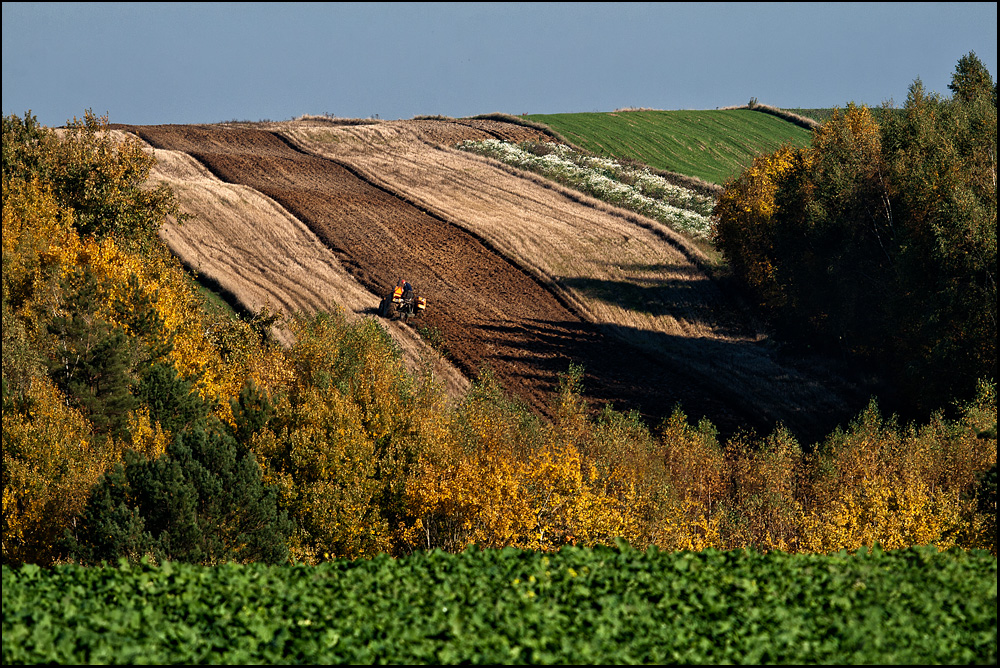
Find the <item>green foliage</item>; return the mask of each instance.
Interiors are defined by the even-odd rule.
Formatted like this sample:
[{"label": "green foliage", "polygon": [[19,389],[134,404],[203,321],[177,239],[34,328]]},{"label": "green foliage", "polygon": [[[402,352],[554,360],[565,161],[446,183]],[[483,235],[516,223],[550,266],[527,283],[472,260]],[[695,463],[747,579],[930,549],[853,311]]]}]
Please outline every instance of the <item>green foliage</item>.
[{"label": "green foliage", "polygon": [[566,548],[550,554],[512,549],[467,551],[454,555],[433,551],[396,559],[382,555],[369,560],[339,560],[316,566],[227,565],[208,567],[171,563],[92,568],[74,566],[3,568],[3,663],[314,664],[662,664],[995,664],[997,657],[996,558],[984,552],[938,552],[932,548],[810,555],[740,551],[669,552],[635,550],[623,542],[616,547]]},{"label": "green foliage", "polygon": [[255,434],[259,434],[275,414],[275,407],[267,392],[257,387],[252,379],[247,382],[237,398],[231,401],[233,416],[235,424],[233,434],[237,443],[249,443]]},{"label": "green foliage", "polygon": [[44,365],[41,355],[31,340],[23,322],[14,315],[5,298],[2,303],[2,348],[3,352],[2,363],[2,375],[6,397],[8,393],[23,397],[29,387],[32,377],[44,375]]},{"label": "green foliage", "polygon": [[[987,515],[992,515],[995,523],[996,513],[997,469],[995,462],[992,467],[981,475],[976,495],[978,510]],[[994,527],[994,539],[995,537],[995,525]]]},{"label": "green foliage", "polygon": [[40,155],[42,142],[47,137],[49,130],[38,123],[37,118],[28,110],[22,119],[14,115],[5,116],[2,120],[2,173],[5,178],[12,178],[16,175],[23,175],[36,173],[40,171]]},{"label": "green foliage", "polygon": [[96,315],[98,300],[97,287],[91,272],[77,272],[78,284],[74,286],[67,281],[72,293],[65,301],[69,313],[54,317],[47,324],[48,332],[54,339],[54,345],[47,361],[50,376],[74,406],[82,410],[94,426],[96,432],[117,437],[124,437],[128,413],[139,404],[130,392],[131,383],[129,341],[124,332]]},{"label": "green foliage", "polygon": [[447,357],[449,353],[447,343],[443,334],[439,328],[431,326],[421,325],[417,327],[418,334],[435,350],[443,356]]},{"label": "green foliage", "polygon": [[127,456],[125,466],[119,465],[105,476],[95,488],[83,516],[80,530],[68,536],[70,553],[83,563],[113,562],[120,558],[134,560],[144,555],[152,555],[157,559],[201,563],[219,563],[225,561],[279,563],[288,559],[287,540],[293,526],[277,508],[275,491],[262,483],[261,471],[253,454],[235,442],[225,429],[202,422],[178,432],[164,455],[154,460],[135,455]]},{"label": "green foliage", "polygon": [[3,124],[4,178],[41,178],[53,184],[60,205],[74,210],[74,224],[81,235],[93,235],[99,238],[111,237],[143,244],[155,239],[159,227],[168,214],[183,217],[170,190],[164,186],[149,188],[145,182],[155,159],[145,151],[141,142],[133,137],[114,138],[109,135],[107,117],[96,117],[89,109],[82,120],[74,119],[61,134],[42,129],[28,112],[23,121],[15,116],[5,117]]},{"label": "green foliage", "polygon": [[101,561],[114,561],[120,558],[136,562],[144,556],[153,555],[155,542],[151,533],[146,530],[146,523],[130,485],[125,466],[119,463],[106,473],[92,490],[81,518],[83,526],[78,533],[69,533],[66,538],[67,549],[72,557],[87,565]]},{"label": "green foliage", "polygon": [[[209,415],[215,410],[227,418],[229,388],[252,376],[264,348],[261,332],[203,313],[193,287],[156,235],[165,215],[179,213],[171,192],[146,184],[153,158],[139,140],[116,134],[91,113],[60,131],[41,127],[30,114],[3,119],[3,561],[49,563],[66,558],[65,531],[73,531],[84,559],[150,554],[187,559],[285,559],[288,527],[276,516],[274,493],[265,490],[253,455]],[[176,437],[169,454],[161,458],[172,434]],[[125,467],[114,468],[127,452]],[[80,520],[94,524],[86,533]]]},{"label": "green foliage", "polygon": [[627,111],[611,113],[540,114],[528,115],[528,119],[545,124],[574,144],[594,154],[635,159],[657,169],[678,173],[719,184],[748,167],[756,155],[774,150],[786,142],[800,147],[808,144],[810,133],[806,130],[772,115],[743,110],[678,111]]},{"label": "green foliage", "polygon": [[[156,560],[304,562],[464,546],[468,543],[544,548],[612,543],[617,538],[674,549],[733,548],[822,552],[873,543],[988,546],[990,483],[976,477],[995,463],[996,401],[992,383],[956,423],[937,415],[922,427],[902,428],[873,409],[811,457],[781,428],[765,439],[741,437],[723,445],[709,422],[691,426],[679,409],[654,434],[636,416],[605,409],[594,417],[580,395],[581,369],[570,367],[544,420],[506,392],[487,369],[466,396],[450,402],[430,376],[407,373],[398,348],[374,319],[351,322],[341,313],[280,317],[264,312],[247,322],[207,309],[166,249],[156,243],[155,224],[171,206],[169,198],[147,201],[136,191],[148,161],[137,143],[117,143],[94,118],[59,132],[42,129],[29,116],[4,119],[3,294],[3,561],[60,564],[70,551],[83,563],[151,556]],[[921,362],[907,371],[928,387],[980,365],[991,317],[989,302],[975,318],[962,316],[990,295],[989,229],[980,219],[995,214],[995,181],[983,132],[995,131],[995,110],[981,96],[959,107],[917,94],[895,124],[876,125],[856,107],[818,132],[814,149],[783,148],[755,163],[724,202],[732,213],[729,240],[753,248],[744,272],[756,278],[767,301],[810,314],[801,329],[842,335],[855,352],[872,354],[892,317],[907,324],[892,344]],[[933,259],[912,293],[891,294],[889,314],[863,312],[871,292],[894,273],[912,277],[925,256]],[[548,660],[553,647],[547,639],[511,659]],[[268,335],[274,324],[289,329],[295,344],[279,348]],[[697,659],[684,648],[650,660]],[[955,363],[938,375],[927,371],[945,359]],[[881,239],[895,239],[895,254],[882,252]],[[435,648],[426,661],[458,656]],[[869,205],[886,197],[891,215]],[[919,230],[900,246],[901,230]],[[795,225],[811,223],[812,240]],[[918,162],[916,176],[901,167]]]},{"label": "green foliage", "polygon": [[918,80],[912,87],[904,110],[907,117],[883,125],[883,143],[893,190],[890,202],[898,230],[892,254],[896,283],[888,281],[893,299],[887,304],[903,335],[901,363],[909,366],[901,381],[925,388],[925,403],[945,403],[945,397],[970,396],[977,377],[996,378],[997,268],[996,221],[997,212],[996,179],[997,108],[983,95],[967,103],[926,94]]},{"label": "green foliage", "polygon": [[969,103],[981,96],[988,98],[992,97],[993,103],[996,107],[996,90],[994,82],[987,68],[977,56],[973,50],[958,60],[951,82],[948,86],[956,98],[964,102]]},{"label": "green foliage", "polygon": [[371,556],[379,552],[399,551],[398,528],[406,513],[401,503],[406,480],[420,444],[419,412],[428,388],[419,385],[404,369],[399,348],[373,319],[352,324],[340,313],[311,316],[295,315],[289,321],[296,340],[286,354],[296,377],[288,389],[265,401],[248,390],[234,409],[238,433],[253,433],[250,441],[261,458],[267,480],[280,490],[280,502],[299,527],[292,546],[295,557],[309,562],[337,556]]},{"label": "green foliage", "polygon": [[[149,297],[144,294],[133,274],[119,298],[109,300],[105,290],[88,267],[79,267],[62,280],[63,313],[49,318],[45,325],[49,336],[47,364],[49,374],[73,405],[82,410],[99,434],[109,434],[117,438],[128,438],[126,424],[130,413],[142,403],[148,407],[164,429],[174,431],[174,424],[163,406],[170,403],[173,411],[182,400],[180,395],[191,393],[191,383],[179,389],[176,396],[166,389],[174,380],[164,376],[177,373],[172,364],[163,361],[172,348],[172,336],[167,332]],[[114,320],[121,325],[113,325],[101,315],[101,306],[108,303]]]},{"label": "green foliage", "polygon": [[811,147],[786,155],[788,148],[761,159],[739,178],[730,181],[717,209],[716,241],[737,277],[744,282],[788,338],[844,355],[880,372],[899,391],[898,405],[927,412],[957,397],[971,397],[978,378],[996,378],[996,108],[985,94],[947,100],[927,93],[919,80],[912,85],[905,106],[896,113],[884,113],[879,124],[865,107],[849,105],[816,131]]},{"label": "green foliage", "polygon": [[171,364],[159,362],[147,366],[136,388],[136,396],[149,410],[151,419],[159,423],[162,429],[174,434],[206,422],[211,408],[195,391],[192,383],[179,377],[176,368]]}]

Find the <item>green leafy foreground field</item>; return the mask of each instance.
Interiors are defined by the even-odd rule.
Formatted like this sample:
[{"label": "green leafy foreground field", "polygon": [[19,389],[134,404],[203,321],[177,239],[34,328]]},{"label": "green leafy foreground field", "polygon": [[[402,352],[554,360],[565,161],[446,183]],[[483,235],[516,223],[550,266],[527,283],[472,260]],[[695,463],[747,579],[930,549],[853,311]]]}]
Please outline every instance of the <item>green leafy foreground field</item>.
[{"label": "green leafy foreground field", "polygon": [[317,566],[224,565],[215,567],[175,564],[87,568],[72,566],[3,568],[3,663],[501,663],[995,663],[997,658],[997,560],[988,553],[926,548],[822,556],[713,551],[673,553],[635,550],[623,544],[616,548],[566,548],[554,553],[470,549],[460,554],[425,552],[398,559],[340,560]]}]

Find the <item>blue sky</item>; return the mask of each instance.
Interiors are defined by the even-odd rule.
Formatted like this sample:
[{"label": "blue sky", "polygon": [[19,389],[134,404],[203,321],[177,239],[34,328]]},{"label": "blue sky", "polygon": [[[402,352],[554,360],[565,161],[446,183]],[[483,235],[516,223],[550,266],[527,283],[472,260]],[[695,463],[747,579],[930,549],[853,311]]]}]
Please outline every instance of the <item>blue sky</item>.
[{"label": "blue sky", "polygon": [[919,76],[928,90],[945,94],[958,58],[973,50],[997,78],[997,3],[46,3],[2,3],[2,112],[21,116],[29,109],[43,125],[60,125],[90,109],[121,124],[208,123],[232,120],[285,120],[305,114],[333,114],[344,117],[398,119],[437,114],[457,117],[494,112],[517,114],[610,111],[618,108],[707,109],[746,103],[751,97],[779,107],[833,107],[853,101],[876,106],[889,99],[901,106],[911,83]]}]

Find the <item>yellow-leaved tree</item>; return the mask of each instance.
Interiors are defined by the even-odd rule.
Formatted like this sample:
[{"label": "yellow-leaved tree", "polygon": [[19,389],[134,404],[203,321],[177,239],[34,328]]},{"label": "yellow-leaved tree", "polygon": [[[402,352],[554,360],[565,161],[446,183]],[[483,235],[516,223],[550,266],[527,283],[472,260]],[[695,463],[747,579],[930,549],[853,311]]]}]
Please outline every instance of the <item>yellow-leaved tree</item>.
[{"label": "yellow-leaved tree", "polygon": [[[591,546],[621,538],[639,543],[643,540],[649,508],[643,486],[630,477],[631,469],[586,453],[602,447],[607,453],[622,444],[620,437],[630,431],[614,419],[605,419],[597,431],[578,387],[582,370],[572,368],[563,378],[555,399],[552,421],[542,421],[517,402],[509,399],[487,367],[464,402],[448,416],[450,427],[445,435],[429,443],[421,454],[418,471],[407,487],[407,504],[417,519],[416,546],[461,549],[472,543],[484,548],[511,546],[549,551],[567,543]],[[601,444],[592,448],[587,442],[597,432]]]},{"label": "yellow-leaved tree", "polygon": [[400,553],[410,526],[403,501],[407,476],[421,446],[421,424],[432,418],[436,397],[434,386],[417,383],[406,372],[397,346],[374,320],[350,324],[341,312],[310,317],[294,313],[287,322],[296,340],[286,353],[292,379],[273,393],[274,412],[264,428],[252,438],[251,445],[261,460],[265,481],[279,487],[279,505],[288,510],[298,527],[290,549],[295,558],[308,562],[339,557],[368,557],[380,552]]},{"label": "yellow-leaved tree", "polygon": [[[977,507],[976,493],[981,473],[996,464],[995,407],[995,386],[982,384],[978,398],[965,407],[962,419],[950,422],[937,413],[925,426],[900,427],[894,418],[884,418],[874,402],[845,430],[838,430],[822,445],[813,464],[813,479],[803,501],[806,512],[802,532],[802,551],[827,552],[842,549],[852,550],[878,543],[888,550],[932,543],[943,549],[957,545],[995,550],[995,512]],[[993,434],[984,436],[992,405]]]},{"label": "yellow-leaved tree", "polygon": [[76,520],[95,481],[129,449],[151,458],[162,455],[173,436],[162,427],[143,392],[143,383],[155,365],[171,365],[231,423],[230,402],[248,377],[267,383],[283,375],[279,352],[265,343],[254,325],[207,312],[192,280],[156,236],[165,216],[180,214],[170,191],[146,183],[153,158],[138,139],[108,130],[107,121],[89,114],[58,132],[38,125],[33,116],[3,118],[3,435],[4,561],[50,563],[61,556],[60,540]]},{"label": "yellow-leaved tree", "polygon": [[734,275],[748,286],[762,306],[769,308],[784,305],[788,297],[785,283],[788,279],[780,272],[777,253],[777,213],[786,203],[779,198],[779,193],[788,181],[797,180],[809,164],[809,154],[804,150],[785,145],[774,152],[756,157],[751,166],[739,176],[727,182],[714,210],[713,242],[724,255]]}]

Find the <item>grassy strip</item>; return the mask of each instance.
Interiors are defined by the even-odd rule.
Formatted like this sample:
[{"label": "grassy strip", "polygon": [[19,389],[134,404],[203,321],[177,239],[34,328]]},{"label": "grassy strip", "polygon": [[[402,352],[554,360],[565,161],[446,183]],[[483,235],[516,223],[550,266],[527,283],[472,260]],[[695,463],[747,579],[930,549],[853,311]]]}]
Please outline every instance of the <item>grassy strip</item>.
[{"label": "grassy strip", "polygon": [[805,129],[811,132],[822,125],[822,123],[807,115],[797,114],[792,111],[783,109],[769,105],[759,104],[755,100],[751,100],[750,104],[730,107],[725,107],[722,109],[748,109],[771,114]]},{"label": "grassy strip", "polygon": [[440,663],[842,663],[996,663],[997,654],[996,559],[985,552],[939,551],[931,547],[822,556],[751,552],[640,552],[623,544],[617,548],[565,548],[555,553],[470,549],[463,553],[425,552],[398,559],[340,560],[314,567],[246,565],[201,566],[174,564],[89,568],[62,566],[46,571],[35,566],[3,567],[3,663]]},{"label": "grassy strip", "polygon": [[810,131],[770,114],[756,113],[747,109],[696,111],[628,111],[609,113],[542,114],[528,115],[525,119],[544,124],[574,144],[594,154],[634,159],[658,169],[693,176],[718,185],[737,175],[750,165],[756,155],[773,151],[786,142],[798,147],[808,145],[811,139]]}]

